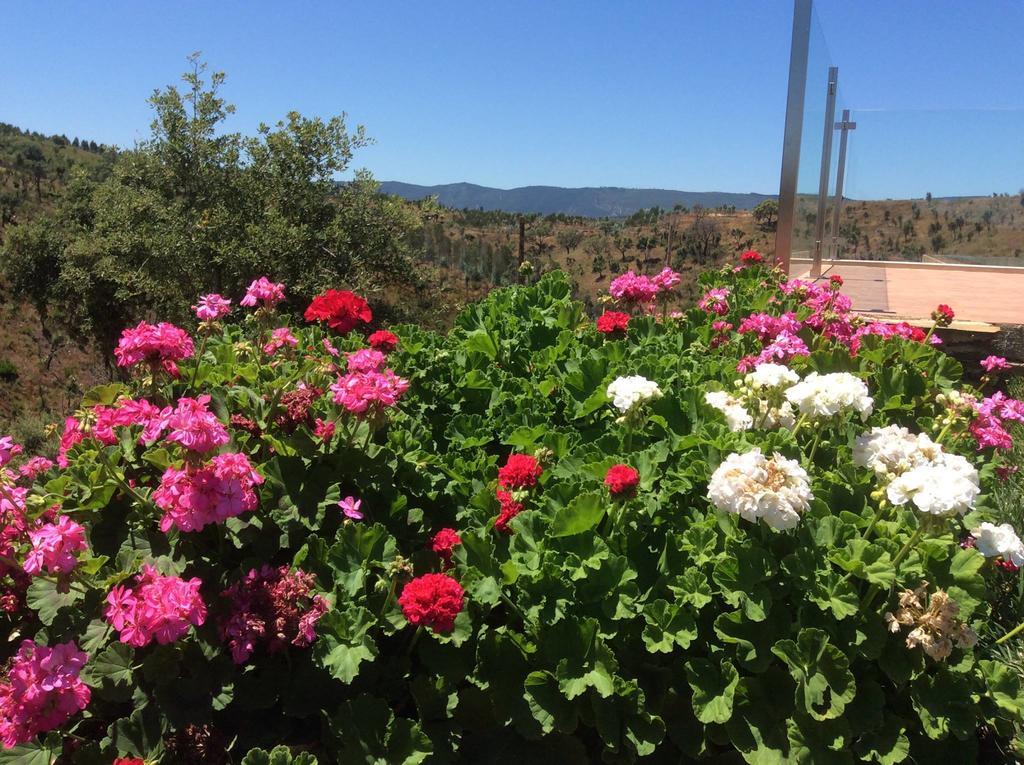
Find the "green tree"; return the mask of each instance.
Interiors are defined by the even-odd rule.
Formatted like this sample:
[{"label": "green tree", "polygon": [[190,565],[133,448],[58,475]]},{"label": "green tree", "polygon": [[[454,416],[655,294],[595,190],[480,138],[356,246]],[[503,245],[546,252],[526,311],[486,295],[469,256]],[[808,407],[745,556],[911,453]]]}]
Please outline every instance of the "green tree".
[{"label": "green tree", "polygon": [[325,287],[346,285],[372,294],[411,277],[409,237],[418,219],[410,206],[379,195],[377,184],[365,173],[357,173],[353,181],[339,184],[337,177],[349,168],[354,152],[370,143],[361,127],[349,132],[343,115],[324,120],[291,113],[274,125],[262,125],[254,137],[223,131],[224,120],[235,110],[220,94],[224,74],[205,75],[205,65],[194,55],[182,84],[155,91],[149,101],[154,111],[150,138],[135,149],[117,154],[110,176],[101,182],[78,176],[54,212],[35,221],[22,231],[12,228],[5,248],[4,269],[13,285],[20,285],[45,314],[59,315],[72,331],[109,347],[125,325],[147,316],[182,322],[190,320],[188,308],[200,293],[215,291],[239,297],[250,280],[264,274],[286,283],[294,308],[302,308],[308,297]]},{"label": "green tree", "polygon": [[566,251],[568,257],[572,250],[578,247],[583,240],[584,236],[583,232],[579,229],[575,228],[565,228],[557,232],[556,239],[560,247],[563,247]]},{"label": "green tree", "polygon": [[773,199],[767,199],[758,204],[752,211],[752,216],[759,225],[761,229],[766,231],[775,230],[777,224],[778,210],[778,202]]}]

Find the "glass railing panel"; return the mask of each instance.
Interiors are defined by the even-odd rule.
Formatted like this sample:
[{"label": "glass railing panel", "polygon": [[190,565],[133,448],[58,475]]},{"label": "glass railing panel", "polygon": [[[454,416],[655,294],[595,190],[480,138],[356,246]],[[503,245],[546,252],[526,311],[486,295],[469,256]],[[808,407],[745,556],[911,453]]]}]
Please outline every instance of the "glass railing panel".
[{"label": "glass railing panel", "polygon": [[838,241],[839,258],[994,266],[1024,266],[1024,143],[1020,131],[1024,109],[981,110],[889,110],[853,109],[852,118],[857,124],[849,139]]}]

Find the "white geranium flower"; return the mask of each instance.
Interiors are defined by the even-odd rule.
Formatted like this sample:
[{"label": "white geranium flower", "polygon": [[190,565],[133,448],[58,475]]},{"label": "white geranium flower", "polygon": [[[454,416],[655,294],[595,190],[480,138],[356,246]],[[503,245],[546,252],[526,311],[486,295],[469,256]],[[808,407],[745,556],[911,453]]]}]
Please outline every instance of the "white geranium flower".
[{"label": "white geranium flower", "polygon": [[648,400],[659,398],[662,394],[658,384],[641,376],[617,377],[607,388],[607,394],[613,401],[613,405],[623,413],[628,413],[636,406]]},{"label": "white geranium flower", "polygon": [[894,424],[883,428],[875,427],[857,438],[853,450],[853,460],[857,466],[870,468],[881,478],[899,475],[917,466],[940,460],[943,456],[941,447],[933,442],[926,434],[913,434],[907,429]]},{"label": "white geranium flower", "polygon": [[851,410],[859,413],[862,419],[866,419],[873,411],[873,400],[869,394],[867,386],[860,378],[848,373],[833,373],[822,375],[812,372],[800,382],[787,389],[785,393],[787,399],[802,413],[813,419],[825,419]]},{"label": "white geranium flower", "polygon": [[806,511],[813,496],[810,488],[807,474],[797,462],[776,454],[767,459],[758,447],[743,454],[731,453],[713,474],[708,486],[708,498],[719,509],[737,514],[748,521],[755,522],[760,519],[773,528],[781,530],[791,529],[797,525],[801,513]]},{"label": "white geranium flower", "polygon": [[991,523],[985,522],[970,532],[975,539],[975,548],[987,558],[999,557],[1019,568],[1024,566],[1024,545],[1011,525],[1006,523],[997,526]]},{"label": "white geranium flower", "polygon": [[782,364],[764,363],[758,365],[754,370],[746,375],[744,379],[745,385],[755,390],[788,387],[799,382],[800,378],[798,374]]},{"label": "white geranium flower", "polygon": [[709,391],[704,394],[706,403],[724,414],[730,429],[735,432],[749,430],[753,425],[753,420],[740,400],[724,391]]},{"label": "white geranium flower", "polygon": [[957,455],[944,454],[941,460],[916,466],[898,476],[890,482],[886,490],[889,501],[895,505],[903,505],[912,502],[922,512],[939,516],[948,516],[956,513],[963,514],[972,507],[980,491],[977,471],[966,459]]}]

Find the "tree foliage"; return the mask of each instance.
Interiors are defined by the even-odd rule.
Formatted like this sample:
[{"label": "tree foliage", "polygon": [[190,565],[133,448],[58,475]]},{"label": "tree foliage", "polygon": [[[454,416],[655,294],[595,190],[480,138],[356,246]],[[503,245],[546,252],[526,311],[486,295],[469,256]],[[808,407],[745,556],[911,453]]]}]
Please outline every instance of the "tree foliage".
[{"label": "tree foliage", "polygon": [[31,298],[44,315],[57,316],[80,336],[96,339],[108,348],[123,327],[151,314],[182,322],[194,295],[211,292],[239,293],[256,275],[269,274],[288,283],[296,297],[308,297],[327,284],[346,284],[372,293],[409,275],[408,236],[416,216],[400,202],[379,196],[371,176],[359,171],[352,182],[339,185],[337,177],[350,168],[354,153],[370,143],[362,127],[349,131],[343,114],[326,120],[292,113],[273,125],[262,124],[254,137],[223,130],[235,108],[221,95],[224,73],[206,74],[205,65],[194,55],[180,85],[156,90],[148,101],[155,112],[149,139],[118,155],[109,178],[99,181],[78,173],[55,211],[10,231],[4,254],[3,268],[14,289]]}]

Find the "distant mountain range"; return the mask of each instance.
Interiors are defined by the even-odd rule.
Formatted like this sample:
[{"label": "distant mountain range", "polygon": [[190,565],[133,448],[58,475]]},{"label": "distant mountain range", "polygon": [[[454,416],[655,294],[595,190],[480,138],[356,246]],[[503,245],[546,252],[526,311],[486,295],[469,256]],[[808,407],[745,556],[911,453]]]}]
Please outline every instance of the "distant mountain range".
[{"label": "distant mountain range", "polygon": [[477,209],[546,214],[559,213],[596,218],[629,216],[638,210],[658,206],[668,210],[679,204],[689,208],[698,204],[708,208],[733,205],[738,209],[751,209],[761,202],[775,196],[754,193],[694,192],[660,189],[645,189],[609,187],[568,188],[549,186],[528,186],[504,190],[465,183],[425,186],[394,181],[385,181],[380,184],[381,192],[411,200],[435,196],[442,205],[457,209]]}]

